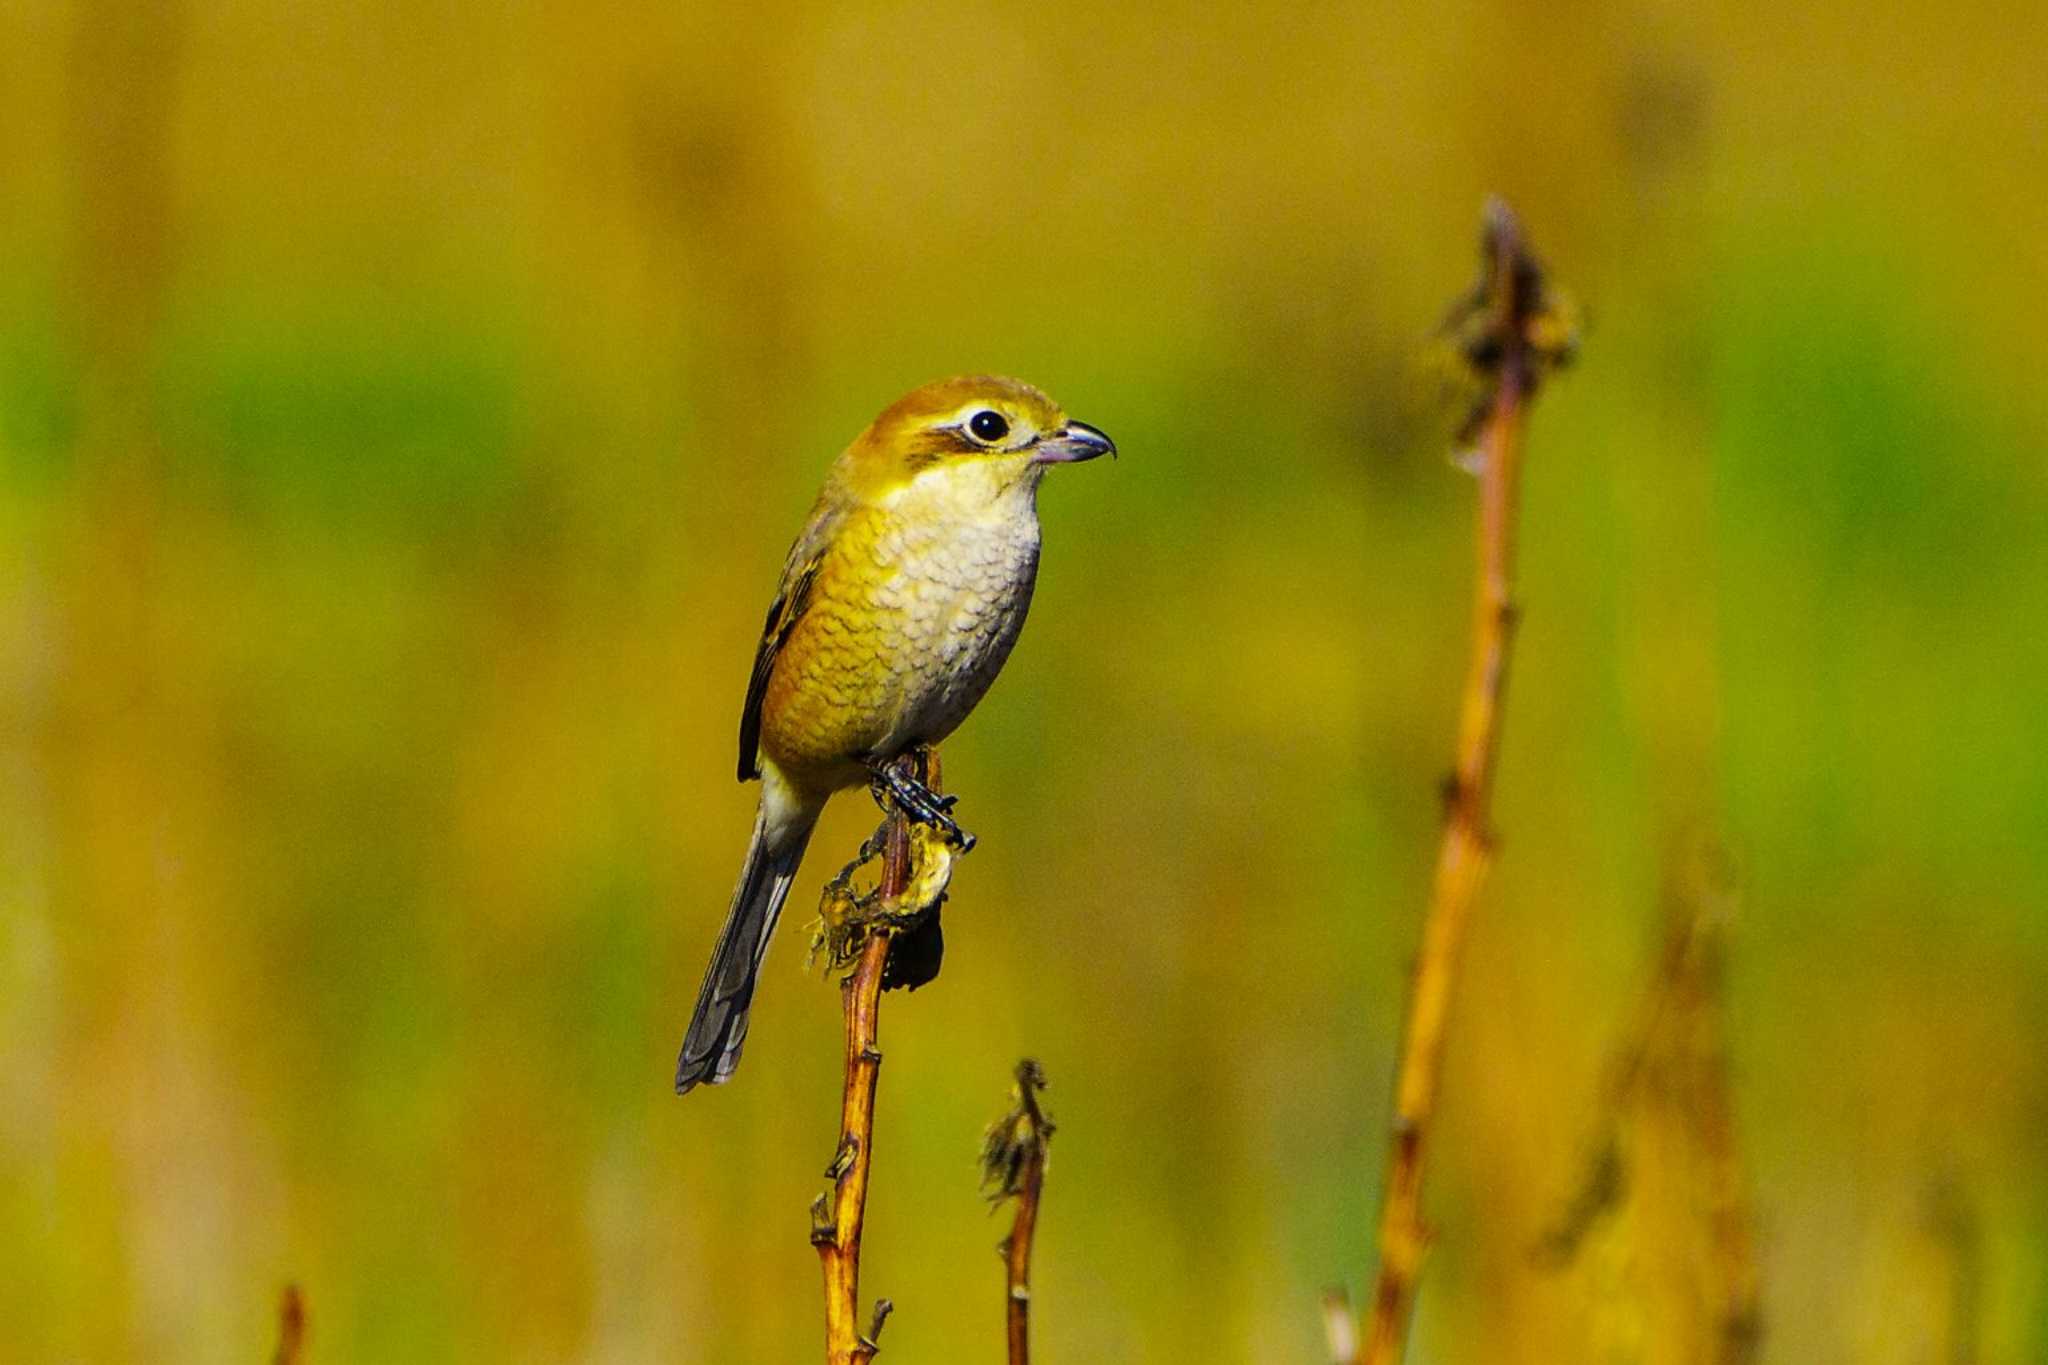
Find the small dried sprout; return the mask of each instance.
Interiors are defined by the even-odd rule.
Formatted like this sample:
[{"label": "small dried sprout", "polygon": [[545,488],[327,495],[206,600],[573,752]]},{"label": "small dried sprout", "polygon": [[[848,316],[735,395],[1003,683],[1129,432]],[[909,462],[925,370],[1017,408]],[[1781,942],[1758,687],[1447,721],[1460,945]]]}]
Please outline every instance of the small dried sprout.
[{"label": "small dried sprout", "polygon": [[859,1356],[869,1360],[880,1351],[879,1338],[886,1322],[894,1309],[893,1301],[885,1297],[876,1299],[867,1330],[858,1339]]},{"label": "small dried sprout", "polygon": [[1044,1070],[1036,1060],[1025,1058],[1017,1064],[1010,1111],[985,1130],[981,1157],[982,1187],[993,1205],[1023,1193],[1035,1172],[1042,1177],[1055,1125],[1039,1103],[1039,1093],[1048,1086]]},{"label": "small dried sprout", "polygon": [[827,881],[822,890],[819,916],[810,924],[810,938],[804,968],[811,971],[822,958],[826,972],[844,968],[856,961],[865,938],[864,922],[879,896],[878,886],[862,890],[855,885],[855,877],[868,865],[880,861],[886,844],[886,823],[859,846],[855,858]]},{"label": "small dried sprout", "polygon": [[1495,401],[1506,357],[1512,350],[1524,360],[1526,384],[1533,390],[1547,375],[1570,364],[1578,354],[1585,316],[1575,297],[1548,280],[1539,262],[1526,250],[1512,215],[1499,203],[1489,206],[1481,246],[1480,280],[1449,311],[1428,354],[1426,369],[1436,377],[1445,406],[1461,415],[1453,445],[1453,463],[1477,476],[1484,468],[1478,438]]},{"label": "small dried sprout", "polygon": [[829,1246],[833,1244],[837,1233],[836,1217],[828,1194],[822,1192],[814,1198],[809,1210],[811,1222],[810,1240],[814,1246]]},{"label": "small dried sprout", "polygon": [[866,868],[880,862],[887,844],[887,821],[861,845],[855,858],[824,885],[818,918],[812,922],[806,970],[821,962],[826,973],[854,966],[872,931],[894,932],[917,925],[944,900],[958,851],[941,832],[921,823],[910,825],[908,845],[909,879],[900,897],[884,897],[878,884],[861,888],[854,879]]}]

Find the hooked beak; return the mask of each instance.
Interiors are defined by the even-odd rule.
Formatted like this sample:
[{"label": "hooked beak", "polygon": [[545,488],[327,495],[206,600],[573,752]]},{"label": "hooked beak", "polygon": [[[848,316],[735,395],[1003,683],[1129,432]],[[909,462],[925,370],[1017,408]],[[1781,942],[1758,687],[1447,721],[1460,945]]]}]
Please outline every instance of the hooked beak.
[{"label": "hooked beak", "polygon": [[1114,457],[1117,453],[1115,444],[1106,433],[1088,424],[1070,420],[1057,432],[1040,440],[1033,462],[1041,464],[1082,462],[1107,454]]}]

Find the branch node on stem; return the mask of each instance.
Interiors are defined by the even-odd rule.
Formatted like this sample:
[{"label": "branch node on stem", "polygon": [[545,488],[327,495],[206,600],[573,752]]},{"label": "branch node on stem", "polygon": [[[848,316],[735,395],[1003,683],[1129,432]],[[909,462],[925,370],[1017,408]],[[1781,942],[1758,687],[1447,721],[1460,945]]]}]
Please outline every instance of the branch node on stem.
[{"label": "branch node on stem", "polygon": [[884,1297],[877,1299],[873,1306],[870,1321],[866,1331],[861,1336],[859,1344],[870,1356],[879,1351],[879,1338],[886,1322],[895,1307],[891,1299]]},{"label": "branch node on stem", "polygon": [[836,1230],[834,1216],[830,1208],[830,1195],[821,1192],[813,1201],[810,1207],[811,1226],[810,1241],[814,1247],[826,1247],[832,1244]]},{"label": "branch node on stem", "polygon": [[853,1165],[860,1152],[861,1144],[857,1136],[849,1133],[842,1136],[840,1143],[823,1173],[825,1178],[837,1181],[842,1180]]}]

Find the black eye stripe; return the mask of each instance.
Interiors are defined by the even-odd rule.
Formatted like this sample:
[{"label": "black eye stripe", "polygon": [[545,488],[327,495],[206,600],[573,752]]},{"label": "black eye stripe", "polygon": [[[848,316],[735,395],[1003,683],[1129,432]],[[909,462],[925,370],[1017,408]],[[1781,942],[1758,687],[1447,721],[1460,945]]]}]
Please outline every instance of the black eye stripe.
[{"label": "black eye stripe", "polygon": [[1001,441],[1009,432],[1009,423],[1001,414],[992,410],[984,409],[973,414],[968,423],[968,430],[978,440],[990,443]]}]

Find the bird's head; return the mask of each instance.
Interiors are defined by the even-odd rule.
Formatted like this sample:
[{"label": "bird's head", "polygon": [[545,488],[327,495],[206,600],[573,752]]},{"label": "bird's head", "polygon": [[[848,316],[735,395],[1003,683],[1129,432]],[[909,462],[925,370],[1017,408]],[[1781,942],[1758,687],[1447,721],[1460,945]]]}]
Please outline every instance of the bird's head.
[{"label": "bird's head", "polygon": [[928,474],[951,481],[955,476],[992,487],[1006,487],[1036,476],[1049,464],[1077,462],[1116,452],[1108,435],[1085,423],[1069,419],[1059,405],[1039,389],[1015,379],[977,375],[942,380],[915,389],[883,411],[842,457],[841,473],[862,495],[879,498]]}]

